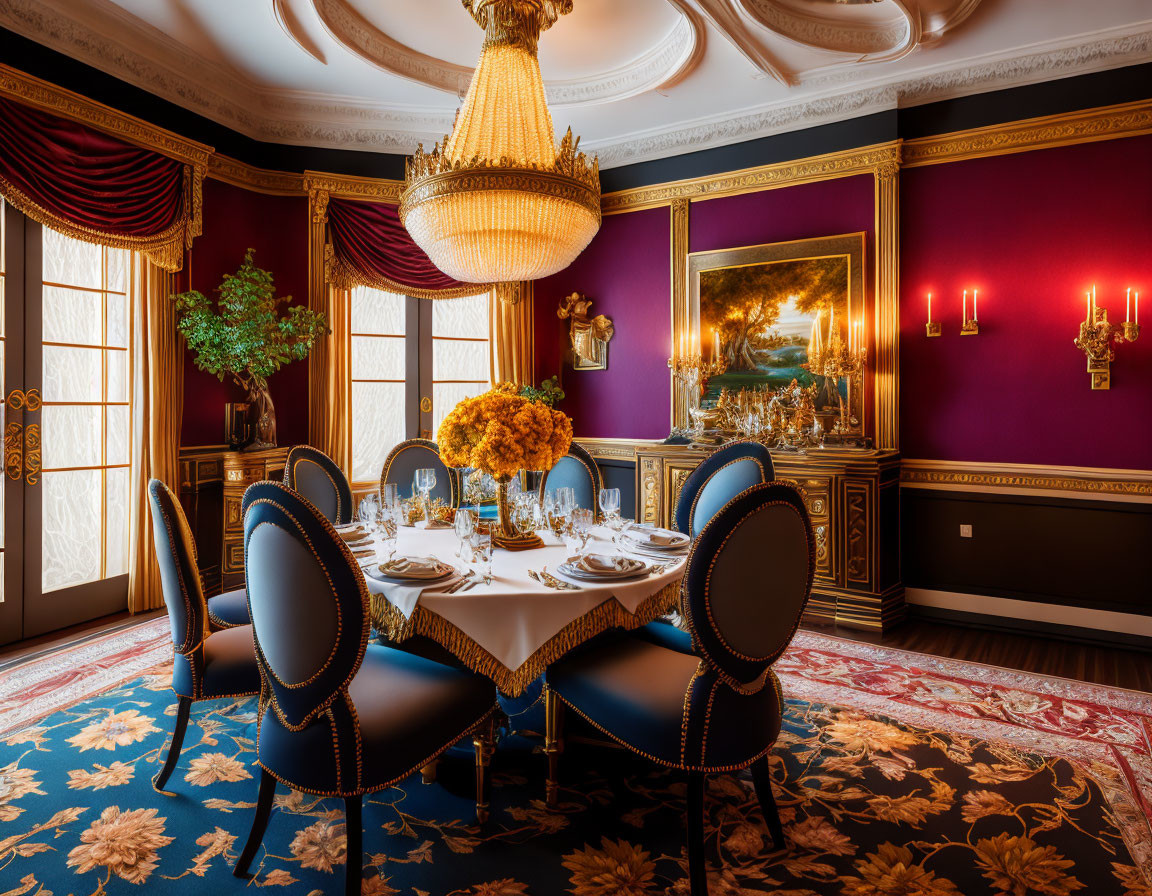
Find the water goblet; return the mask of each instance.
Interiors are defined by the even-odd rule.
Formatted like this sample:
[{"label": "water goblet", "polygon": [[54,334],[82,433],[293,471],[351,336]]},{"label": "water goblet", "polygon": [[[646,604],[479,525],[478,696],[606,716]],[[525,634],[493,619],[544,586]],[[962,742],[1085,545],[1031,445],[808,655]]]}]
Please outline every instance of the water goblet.
[{"label": "water goblet", "polygon": [[382,507],[392,510],[394,510],[398,502],[398,489],[396,483],[382,483],[379,492],[380,503]]},{"label": "water goblet", "polygon": [[565,517],[569,517],[574,509],[578,506],[574,487],[561,487],[556,490],[556,502],[558,511]]},{"label": "water goblet", "polygon": [[493,577],[492,572],[493,548],[491,533],[477,528],[472,536],[473,556],[471,562],[477,566],[477,573],[483,578],[484,584],[491,585]]},{"label": "water goblet", "polygon": [[594,516],[591,510],[578,508],[573,512],[571,524],[568,528],[568,535],[566,540],[570,551],[574,551],[581,558],[587,551],[587,547],[593,531],[594,523]]},{"label": "water goblet", "polygon": [[380,536],[382,544],[387,554],[386,560],[392,559],[396,552],[398,532],[398,508],[394,505],[380,504],[375,520],[376,529]]},{"label": "water goblet", "polygon": [[358,521],[364,525],[370,533],[375,524],[376,516],[380,506],[379,500],[375,494],[368,494],[359,503],[357,510],[357,515]]},{"label": "water goblet", "polygon": [[458,508],[454,518],[454,530],[460,541],[456,554],[457,557],[464,557],[464,547],[469,544],[472,535],[475,529],[475,517],[472,511],[465,508]]}]

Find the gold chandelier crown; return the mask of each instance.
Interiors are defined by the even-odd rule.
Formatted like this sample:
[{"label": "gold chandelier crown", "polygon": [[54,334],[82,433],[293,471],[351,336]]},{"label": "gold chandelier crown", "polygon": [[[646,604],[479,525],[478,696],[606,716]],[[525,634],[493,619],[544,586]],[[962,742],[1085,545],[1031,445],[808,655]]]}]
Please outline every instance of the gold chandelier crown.
[{"label": "gold chandelier crown", "polygon": [[601,226],[598,160],[580,151],[570,128],[557,149],[536,53],[539,34],[572,9],[572,0],[463,0],[463,4],[486,32],[481,57],[451,133],[429,153],[421,145],[406,164],[406,183],[398,213],[412,237],[441,270],[460,281],[482,283],[539,279],[563,269],[581,252]]}]

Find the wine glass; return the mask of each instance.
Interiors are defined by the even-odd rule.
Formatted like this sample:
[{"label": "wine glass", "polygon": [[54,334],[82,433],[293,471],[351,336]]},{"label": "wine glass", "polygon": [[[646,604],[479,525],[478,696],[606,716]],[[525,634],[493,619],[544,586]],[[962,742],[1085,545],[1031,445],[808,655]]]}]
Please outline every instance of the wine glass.
[{"label": "wine glass", "polygon": [[493,579],[492,570],[493,546],[490,531],[477,527],[471,536],[473,549],[473,562],[477,567],[478,574],[483,578],[484,584],[490,585]]},{"label": "wine glass", "polygon": [[572,487],[561,487],[556,490],[556,499],[557,509],[560,514],[565,517],[569,517],[578,505],[576,500],[575,489]]},{"label": "wine glass", "polygon": [[456,512],[454,519],[454,530],[460,541],[456,555],[462,558],[464,554],[464,548],[468,544],[475,529],[475,517],[472,511],[465,508],[459,508]]},{"label": "wine glass", "polygon": [[394,510],[398,501],[398,491],[396,483],[383,483],[380,487],[380,500],[381,506],[390,510]]},{"label": "wine glass", "polygon": [[387,560],[391,560],[395,554],[397,546],[399,507],[394,503],[390,505],[384,502],[379,505],[375,519],[376,528],[380,536],[383,546],[387,553]]},{"label": "wine glass", "polygon": [[604,516],[604,519],[611,525],[613,520],[618,516],[620,507],[621,493],[619,488],[602,488],[599,492],[599,506]]},{"label": "wine glass", "polygon": [[415,478],[415,484],[421,495],[425,511],[425,519],[431,523],[431,518],[429,498],[430,492],[436,487],[436,472],[434,468],[421,468],[416,471]]},{"label": "wine glass", "polygon": [[592,534],[594,519],[592,510],[578,508],[573,511],[571,522],[566,531],[566,546],[580,558],[586,553],[588,543]]},{"label": "wine glass", "polygon": [[375,526],[376,516],[380,506],[379,500],[375,494],[368,494],[359,502],[358,509],[358,521],[363,524],[367,531],[370,533]]}]

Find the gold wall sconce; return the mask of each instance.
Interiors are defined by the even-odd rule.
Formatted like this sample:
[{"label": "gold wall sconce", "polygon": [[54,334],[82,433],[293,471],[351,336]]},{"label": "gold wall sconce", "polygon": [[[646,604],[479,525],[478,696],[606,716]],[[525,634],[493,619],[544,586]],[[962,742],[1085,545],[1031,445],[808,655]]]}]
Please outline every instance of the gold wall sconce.
[{"label": "gold wall sconce", "polygon": [[978,290],[973,290],[972,313],[972,317],[968,318],[967,289],[963,293],[962,307],[963,311],[961,333],[962,336],[974,335],[979,335],[977,300],[978,302]]},{"label": "gold wall sconce", "polygon": [[608,367],[608,344],[614,335],[614,323],[603,314],[591,316],[592,301],[582,294],[576,292],[561,299],[557,314],[560,319],[570,319],[570,345],[573,370],[602,370]]},{"label": "gold wall sconce", "polygon": [[927,293],[928,305],[928,318],[926,324],[926,331],[927,337],[938,337],[942,335],[942,326],[940,321],[934,321],[932,318],[932,292]]},{"label": "gold wall sconce", "polygon": [[1092,290],[1086,293],[1086,316],[1080,325],[1079,334],[1074,340],[1074,345],[1085,353],[1087,360],[1087,370],[1091,377],[1091,390],[1110,390],[1110,364],[1115,358],[1115,346],[1127,342],[1135,342],[1139,336],[1138,309],[1139,292],[1135,292],[1135,317],[1133,318],[1133,292],[1130,287],[1127,292],[1126,319],[1119,328],[1109,322],[1107,309],[1098,306],[1096,302],[1095,285]]}]

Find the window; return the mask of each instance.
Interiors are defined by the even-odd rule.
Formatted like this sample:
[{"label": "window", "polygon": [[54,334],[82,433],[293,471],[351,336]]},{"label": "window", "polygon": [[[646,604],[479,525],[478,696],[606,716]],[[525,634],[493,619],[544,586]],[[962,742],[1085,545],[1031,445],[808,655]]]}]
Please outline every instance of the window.
[{"label": "window", "polygon": [[[436,300],[417,299],[359,286],[351,291],[351,397],[352,481],[358,483],[377,482],[387,454],[401,440],[434,433],[444,417],[460,399],[485,391],[490,385],[489,339],[489,294]],[[421,407],[424,398],[431,401],[431,410]]]},{"label": "window", "polygon": [[132,429],[130,398],[130,328],[129,299],[132,253],[79,241],[43,228],[42,323],[42,462],[43,592],[127,573],[129,552],[128,527],[124,524],[129,503],[129,470]]}]

